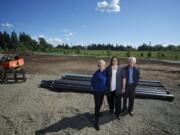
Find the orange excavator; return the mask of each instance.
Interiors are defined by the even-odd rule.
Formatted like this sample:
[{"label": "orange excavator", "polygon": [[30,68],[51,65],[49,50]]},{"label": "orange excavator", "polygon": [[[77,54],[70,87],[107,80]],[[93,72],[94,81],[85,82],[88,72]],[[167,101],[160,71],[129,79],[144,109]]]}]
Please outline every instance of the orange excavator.
[{"label": "orange excavator", "polygon": [[21,82],[25,82],[26,81],[25,70],[23,68],[24,62],[24,58],[21,57],[17,55],[11,54],[12,55],[7,54],[0,56],[0,82],[2,83],[15,82],[19,82],[17,81],[21,80]]}]

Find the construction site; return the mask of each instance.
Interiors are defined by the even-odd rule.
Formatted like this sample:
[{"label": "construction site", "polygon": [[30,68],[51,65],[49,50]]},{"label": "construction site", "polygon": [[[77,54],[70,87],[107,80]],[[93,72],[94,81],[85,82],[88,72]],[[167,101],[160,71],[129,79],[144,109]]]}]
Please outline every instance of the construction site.
[{"label": "construction site", "polygon": [[[133,118],[128,115],[122,115],[120,121],[116,120],[115,116],[110,116],[108,112],[108,105],[106,97],[104,99],[101,111],[104,114],[100,121],[100,126],[102,130],[96,132],[93,127],[94,109],[94,101],[89,82],[88,82],[92,75],[97,69],[97,62],[103,58],[93,57],[67,56],[60,56],[40,55],[34,54],[32,55],[28,55],[18,58],[16,56],[15,60],[23,60],[15,63],[18,68],[14,67],[7,67],[15,72],[9,72],[1,69],[1,73],[0,96],[0,134],[14,135],[51,134],[55,135],[80,134],[85,134],[89,135],[94,134],[132,134],[136,135],[140,134],[149,135],[160,134],[165,135],[167,134],[180,135],[180,88],[179,84],[180,78],[180,65],[175,63],[168,63],[160,61],[140,60],[137,59],[136,67],[140,68],[141,76],[141,80],[136,90],[136,95]],[[120,65],[123,66],[127,65],[128,61],[126,58],[120,58]],[[104,58],[108,66],[110,58]],[[9,79],[7,76],[13,76]],[[17,72],[18,75],[12,74]]]}]

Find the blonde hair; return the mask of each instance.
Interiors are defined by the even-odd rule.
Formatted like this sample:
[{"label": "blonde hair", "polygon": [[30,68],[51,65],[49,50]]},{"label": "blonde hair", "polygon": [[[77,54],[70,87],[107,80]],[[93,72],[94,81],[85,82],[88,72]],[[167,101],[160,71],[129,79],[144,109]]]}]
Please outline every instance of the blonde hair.
[{"label": "blonde hair", "polygon": [[105,65],[106,63],[103,59],[101,60],[99,60],[98,64],[98,68],[100,64],[101,64]]},{"label": "blonde hair", "polygon": [[129,61],[133,61],[134,65],[136,62],[136,58],[134,57],[129,57]]}]

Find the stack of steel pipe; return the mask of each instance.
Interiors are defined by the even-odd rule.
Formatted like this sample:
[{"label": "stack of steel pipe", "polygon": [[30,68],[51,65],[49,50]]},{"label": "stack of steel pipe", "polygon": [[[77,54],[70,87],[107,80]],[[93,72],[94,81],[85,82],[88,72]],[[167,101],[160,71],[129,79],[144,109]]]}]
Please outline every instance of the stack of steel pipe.
[{"label": "stack of steel pipe", "polygon": [[[47,80],[42,81],[40,86],[44,88],[47,88],[58,91],[67,91],[76,92],[89,93],[93,93],[93,88],[92,88],[90,80],[91,80],[92,76],[88,75],[72,74],[66,74],[59,80],[53,80],[45,81]],[[174,99],[174,95],[170,94],[170,92],[158,81],[152,81],[144,80],[140,80],[137,87],[136,88],[135,96],[138,98],[148,98],[166,100],[171,101]]]}]

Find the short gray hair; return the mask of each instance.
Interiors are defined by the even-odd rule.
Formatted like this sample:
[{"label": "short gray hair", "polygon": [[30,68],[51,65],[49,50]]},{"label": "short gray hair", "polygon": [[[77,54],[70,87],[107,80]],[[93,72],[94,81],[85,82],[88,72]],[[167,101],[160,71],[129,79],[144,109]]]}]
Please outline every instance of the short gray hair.
[{"label": "short gray hair", "polygon": [[105,65],[106,63],[103,59],[98,61],[98,67],[101,63]]},{"label": "short gray hair", "polygon": [[129,57],[129,61],[134,61],[132,62],[136,63],[136,57]]}]

